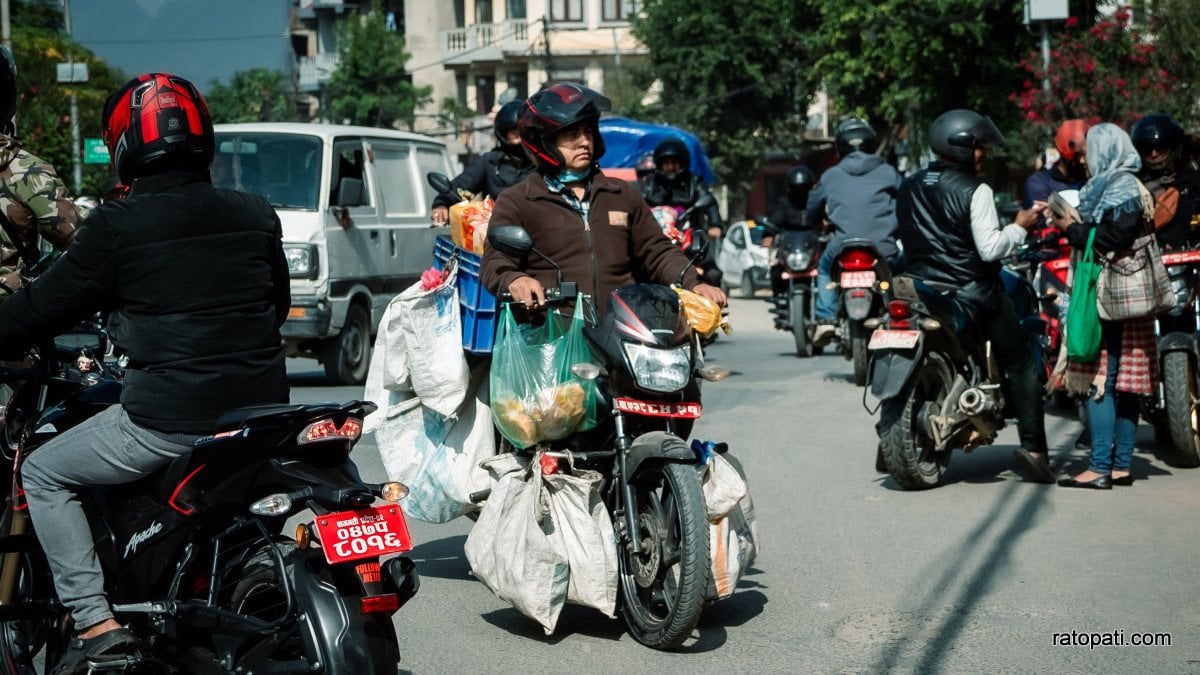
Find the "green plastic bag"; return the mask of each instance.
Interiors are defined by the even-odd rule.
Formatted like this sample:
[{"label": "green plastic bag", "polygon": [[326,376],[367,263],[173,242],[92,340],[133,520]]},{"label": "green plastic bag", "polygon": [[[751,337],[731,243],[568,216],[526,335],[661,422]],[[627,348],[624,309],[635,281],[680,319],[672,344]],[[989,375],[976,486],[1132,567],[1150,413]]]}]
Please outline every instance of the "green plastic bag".
[{"label": "green plastic bag", "polygon": [[1066,321],[1066,338],[1068,359],[1078,363],[1092,363],[1098,358],[1101,346],[1101,327],[1097,304],[1097,282],[1102,266],[1095,261],[1093,246],[1096,231],[1094,227],[1089,235],[1083,259],[1076,263]]},{"label": "green plastic bag", "polygon": [[493,421],[503,436],[516,448],[526,448],[544,441],[561,439],[573,433],[593,428],[596,422],[596,390],[594,381],[583,380],[571,372],[572,365],[592,362],[592,356],[583,333],[584,318],[583,300],[579,297],[572,318],[551,311],[543,329],[527,329],[515,321],[508,302],[502,306],[492,357],[490,380]]}]

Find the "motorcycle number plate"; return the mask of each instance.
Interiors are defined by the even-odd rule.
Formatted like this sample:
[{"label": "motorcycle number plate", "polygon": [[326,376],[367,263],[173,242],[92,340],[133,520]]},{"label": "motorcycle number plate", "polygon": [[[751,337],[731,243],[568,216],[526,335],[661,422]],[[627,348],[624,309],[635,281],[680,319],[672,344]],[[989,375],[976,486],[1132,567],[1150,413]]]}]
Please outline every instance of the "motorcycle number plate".
[{"label": "motorcycle number plate", "polygon": [[314,523],[327,561],[331,564],[346,562],[391,553],[411,551],[412,543],[400,505],[389,504],[384,506],[333,513],[316,517]]},{"label": "motorcycle number plate", "polygon": [[876,279],[876,273],[872,271],[859,271],[855,272],[843,272],[840,276],[839,285],[843,288],[863,288],[872,287]]},{"label": "motorcycle number plate", "polygon": [[886,349],[904,349],[913,348],[917,343],[920,334],[919,330],[892,330],[878,329],[873,332],[867,348],[871,350]]}]

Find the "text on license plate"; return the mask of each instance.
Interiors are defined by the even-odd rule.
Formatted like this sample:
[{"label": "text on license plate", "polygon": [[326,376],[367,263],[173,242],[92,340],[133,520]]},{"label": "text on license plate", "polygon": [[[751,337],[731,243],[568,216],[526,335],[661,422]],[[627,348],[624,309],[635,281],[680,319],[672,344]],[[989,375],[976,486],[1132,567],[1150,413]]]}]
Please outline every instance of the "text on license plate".
[{"label": "text on license plate", "polygon": [[843,272],[840,277],[839,285],[843,288],[860,288],[873,286],[876,279],[876,273],[872,271],[862,271],[858,272]]},{"label": "text on license plate", "polygon": [[314,521],[326,559],[331,564],[378,556],[383,554],[404,552],[412,549],[411,538],[400,506],[395,504],[317,516]]},{"label": "text on license plate", "polygon": [[915,330],[892,330],[878,329],[873,332],[867,348],[871,350],[882,349],[903,349],[915,347],[921,331]]}]

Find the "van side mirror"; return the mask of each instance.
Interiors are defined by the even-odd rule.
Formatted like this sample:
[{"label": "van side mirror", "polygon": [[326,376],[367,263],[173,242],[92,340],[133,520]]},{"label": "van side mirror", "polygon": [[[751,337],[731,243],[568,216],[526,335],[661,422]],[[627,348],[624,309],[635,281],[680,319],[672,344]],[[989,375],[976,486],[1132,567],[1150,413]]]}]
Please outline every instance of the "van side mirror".
[{"label": "van side mirror", "polygon": [[343,177],[339,179],[338,188],[338,196],[336,206],[347,207],[360,206],[364,204],[364,184],[362,179],[350,177]]},{"label": "van side mirror", "polygon": [[435,172],[431,171],[426,174],[427,183],[439,194],[450,195],[454,194],[450,179],[446,175],[439,172]]},{"label": "van side mirror", "polygon": [[493,225],[488,228],[487,240],[490,246],[504,254],[517,259],[525,259],[534,248],[532,239],[523,227],[516,225]]}]

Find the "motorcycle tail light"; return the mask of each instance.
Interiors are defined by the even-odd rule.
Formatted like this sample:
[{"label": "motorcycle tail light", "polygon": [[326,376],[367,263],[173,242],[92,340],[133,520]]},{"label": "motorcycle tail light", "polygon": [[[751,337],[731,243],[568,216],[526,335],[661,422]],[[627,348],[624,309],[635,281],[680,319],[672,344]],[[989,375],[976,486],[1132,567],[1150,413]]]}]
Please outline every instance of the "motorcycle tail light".
[{"label": "motorcycle tail light", "polygon": [[848,271],[863,271],[872,269],[876,263],[876,258],[868,252],[861,250],[851,250],[839,255],[838,262],[842,269]]},{"label": "motorcycle tail light", "polygon": [[911,310],[909,302],[902,300],[891,300],[887,306],[889,317],[894,320],[907,320],[911,315]]},{"label": "motorcycle tail light", "polygon": [[331,417],[309,424],[297,437],[297,443],[301,445],[328,440],[348,440],[353,441],[358,439],[361,433],[361,423],[357,418],[347,417],[340,427]]}]

